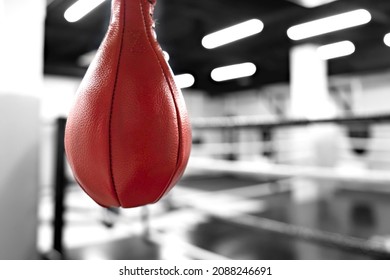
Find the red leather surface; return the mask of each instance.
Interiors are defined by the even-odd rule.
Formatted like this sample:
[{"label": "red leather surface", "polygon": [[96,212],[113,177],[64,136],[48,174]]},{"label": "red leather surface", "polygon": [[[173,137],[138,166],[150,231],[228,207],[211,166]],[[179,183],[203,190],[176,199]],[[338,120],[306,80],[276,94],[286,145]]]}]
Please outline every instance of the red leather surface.
[{"label": "red leather surface", "polygon": [[90,66],[78,90],[75,102],[68,116],[65,134],[65,147],[67,158],[75,176],[81,187],[100,205],[129,208],[156,202],[177,183],[184,171],[189,157],[191,146],[191,131],[184,100],[173,79],[173,75],[153,34],[151,14],[155,0],[113,0],[110,26],[94,60]]}]

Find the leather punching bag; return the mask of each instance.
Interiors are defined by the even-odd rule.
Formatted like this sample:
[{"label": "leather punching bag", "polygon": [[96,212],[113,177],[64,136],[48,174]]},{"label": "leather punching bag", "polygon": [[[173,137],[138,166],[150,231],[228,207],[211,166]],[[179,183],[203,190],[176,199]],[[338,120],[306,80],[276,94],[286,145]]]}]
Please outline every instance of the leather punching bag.
[{"label": "leather punching bag", "polygon": [[67,158],[75,178],[84,191],[99,204],[105,207],[122,207],[127,208],[140,206],[156,202],[177,183],[184,171],[189,157],[191,146],[191,130],[184,101],[180,90],[176,87],[171,70],[165,59],[154,33],[153,11],[156,0],[113,0],[111,20],[107,33],[77,92],[76,98],[67,120],[65,135],[65,147]]}]

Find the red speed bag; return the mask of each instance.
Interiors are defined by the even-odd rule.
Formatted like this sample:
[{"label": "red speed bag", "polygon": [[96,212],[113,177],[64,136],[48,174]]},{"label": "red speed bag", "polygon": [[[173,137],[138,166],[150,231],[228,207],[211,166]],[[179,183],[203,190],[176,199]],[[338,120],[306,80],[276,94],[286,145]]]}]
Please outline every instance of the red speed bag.
[{"label": "red speed bag", "polygon": [[67,158],[76,180],[88,195],[99,204],[106,207],[122,207],[127,208],[145,205],[156,202],[175,185],[185,170],[191,149],[191,130],[184,101],[180,90],[176,87],[171,70],[154,35],[154,23],[152,17],[155,0],[113,0],[111,20],[107,33],[77,92],[76,98],[67,120],[65,135],[65,147]]}]

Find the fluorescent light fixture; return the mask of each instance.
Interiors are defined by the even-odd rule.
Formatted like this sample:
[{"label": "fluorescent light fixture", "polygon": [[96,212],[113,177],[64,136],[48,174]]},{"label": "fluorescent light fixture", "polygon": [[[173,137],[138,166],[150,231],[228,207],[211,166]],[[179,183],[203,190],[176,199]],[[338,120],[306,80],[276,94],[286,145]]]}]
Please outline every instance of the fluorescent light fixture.
[{"label": "fluorescent light fixture", "polygon": [[182,74],[174,76],[174,79],[178,87],[182,89],[185,88],[191,87],[194,84],[195,80],[194,76],[190,74],[186,73],[187,74]]},{"label": "fluorescent light fixture", "polygon": [[301,24],[291,27],[287,30],[287,34],[290,39],[295,40],[299,40],[303,39],[344,29],[368,23],[371,19],[371,14],[367,10],[361,9],[352,11],[324,18]]},{"label": "fluorescent light fixture", "polygon": [[248,62],[244,63],[226,66],[213,69],[211,73],[211,77],[213,80],[218,82],[228,80],[251,76],[256,73],[256,68],[255,64]]},{"label": "fluorescent light fixture", "polygon": [[388,46],[390,47],[390,33],[389,33],[385,35],[383,41],[384,39],[384,43]]},{"label": "fluorescent light fixture", "polygon": [[94,9],[104,2],[106,0],[80,0],[76,2],[65,11],[64,15],[65,19],[69,22],[75,22],[79,20],[89,13]]},{"label": "fluorescent light fixture", "polygon": [[297,4],[306,8],[312,8],[327,4],[338,0],[290,0],[288,1],[293,2]]},{"label": "fluorescent light fixture", "polygon": [[211,49],[233,42],[259,33],[263,30],[264,26],[263,22],[258,19],[252,19],[235,25],[207,35],[202,39],[202,44],[206,49]]},{"label": "fluorescent light fixture", "polygon": [[78,61],[77,59],[77,64],[84,67],[88,67],[89,66],[96,55],[97,52],[98,51],[94,50],[89,52],[82,54],[84,55],[79,56]]},{"label": "fluorescent light fixture", "polygon": [[355,50],[355,46],[352,42],[348,41],[343,41],[339,42],[325,45],[318,47],[317,52],[320,58],[324,60],[327,60],[340,57],[346,56],[352,54]]},{"label": "fluorescent light fixture", "polygon": [[163,55],[166,61],[169,61],[170,57],[169,53],[165,51],[163,51]]}]

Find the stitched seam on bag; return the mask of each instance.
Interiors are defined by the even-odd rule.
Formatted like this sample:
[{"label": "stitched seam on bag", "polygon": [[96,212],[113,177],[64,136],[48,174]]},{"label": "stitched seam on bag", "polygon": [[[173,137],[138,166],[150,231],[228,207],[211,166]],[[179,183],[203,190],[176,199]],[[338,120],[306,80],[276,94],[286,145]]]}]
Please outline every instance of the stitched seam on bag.
[{"label": "stitched seam on bag", "polygon": [[[109,155],[110,175],[114,192],[116,196],[118,202],[121,206],[121,202],[116,188],[115,183],[113,172],[112,155],[112,121],[114,106],[115,93],[116,93],[120,63],[122,54],[124,37],[125,28],[125,24],[124,22],[126,18],[126,1],[121,1],[123,5],[123,8],[121,7],[123,10],[123,16],[122,29],[120,35],[121,37],[119,53],[114,85],[111,101],[109,121]],[[119,21],[119,24],[121,24],[121,21]]]},{"label": "stitched seam on bag", "polygon": [[155,49],[153,46],[151,38],[147,28],[146,19],[144,15],[144,9],[142,5],[142,1],[140,1],[140,5],[142,17],[143,18],[144,28],[147,35],[148,40],[152,48],[157,60],[164,77],[169,86],[171,92],[171,96],[175,107],[177,121],[178,133],[178,144],[177,157],[176,161],[175,170],[171,175],[167,184],[164,189],[164,190],[154,202],[156,202],[163,196],[170,185],[177,171],[179,164],[180,157],[180,153],[182,149],[182,142],[181,140],[182,136],[181,127],[182,129],[181,120],[179,115],[179,111],[178,106],[172,92],[173,92],[173,89],[171,84],[165,73],[158,55],[157,54]]}]

